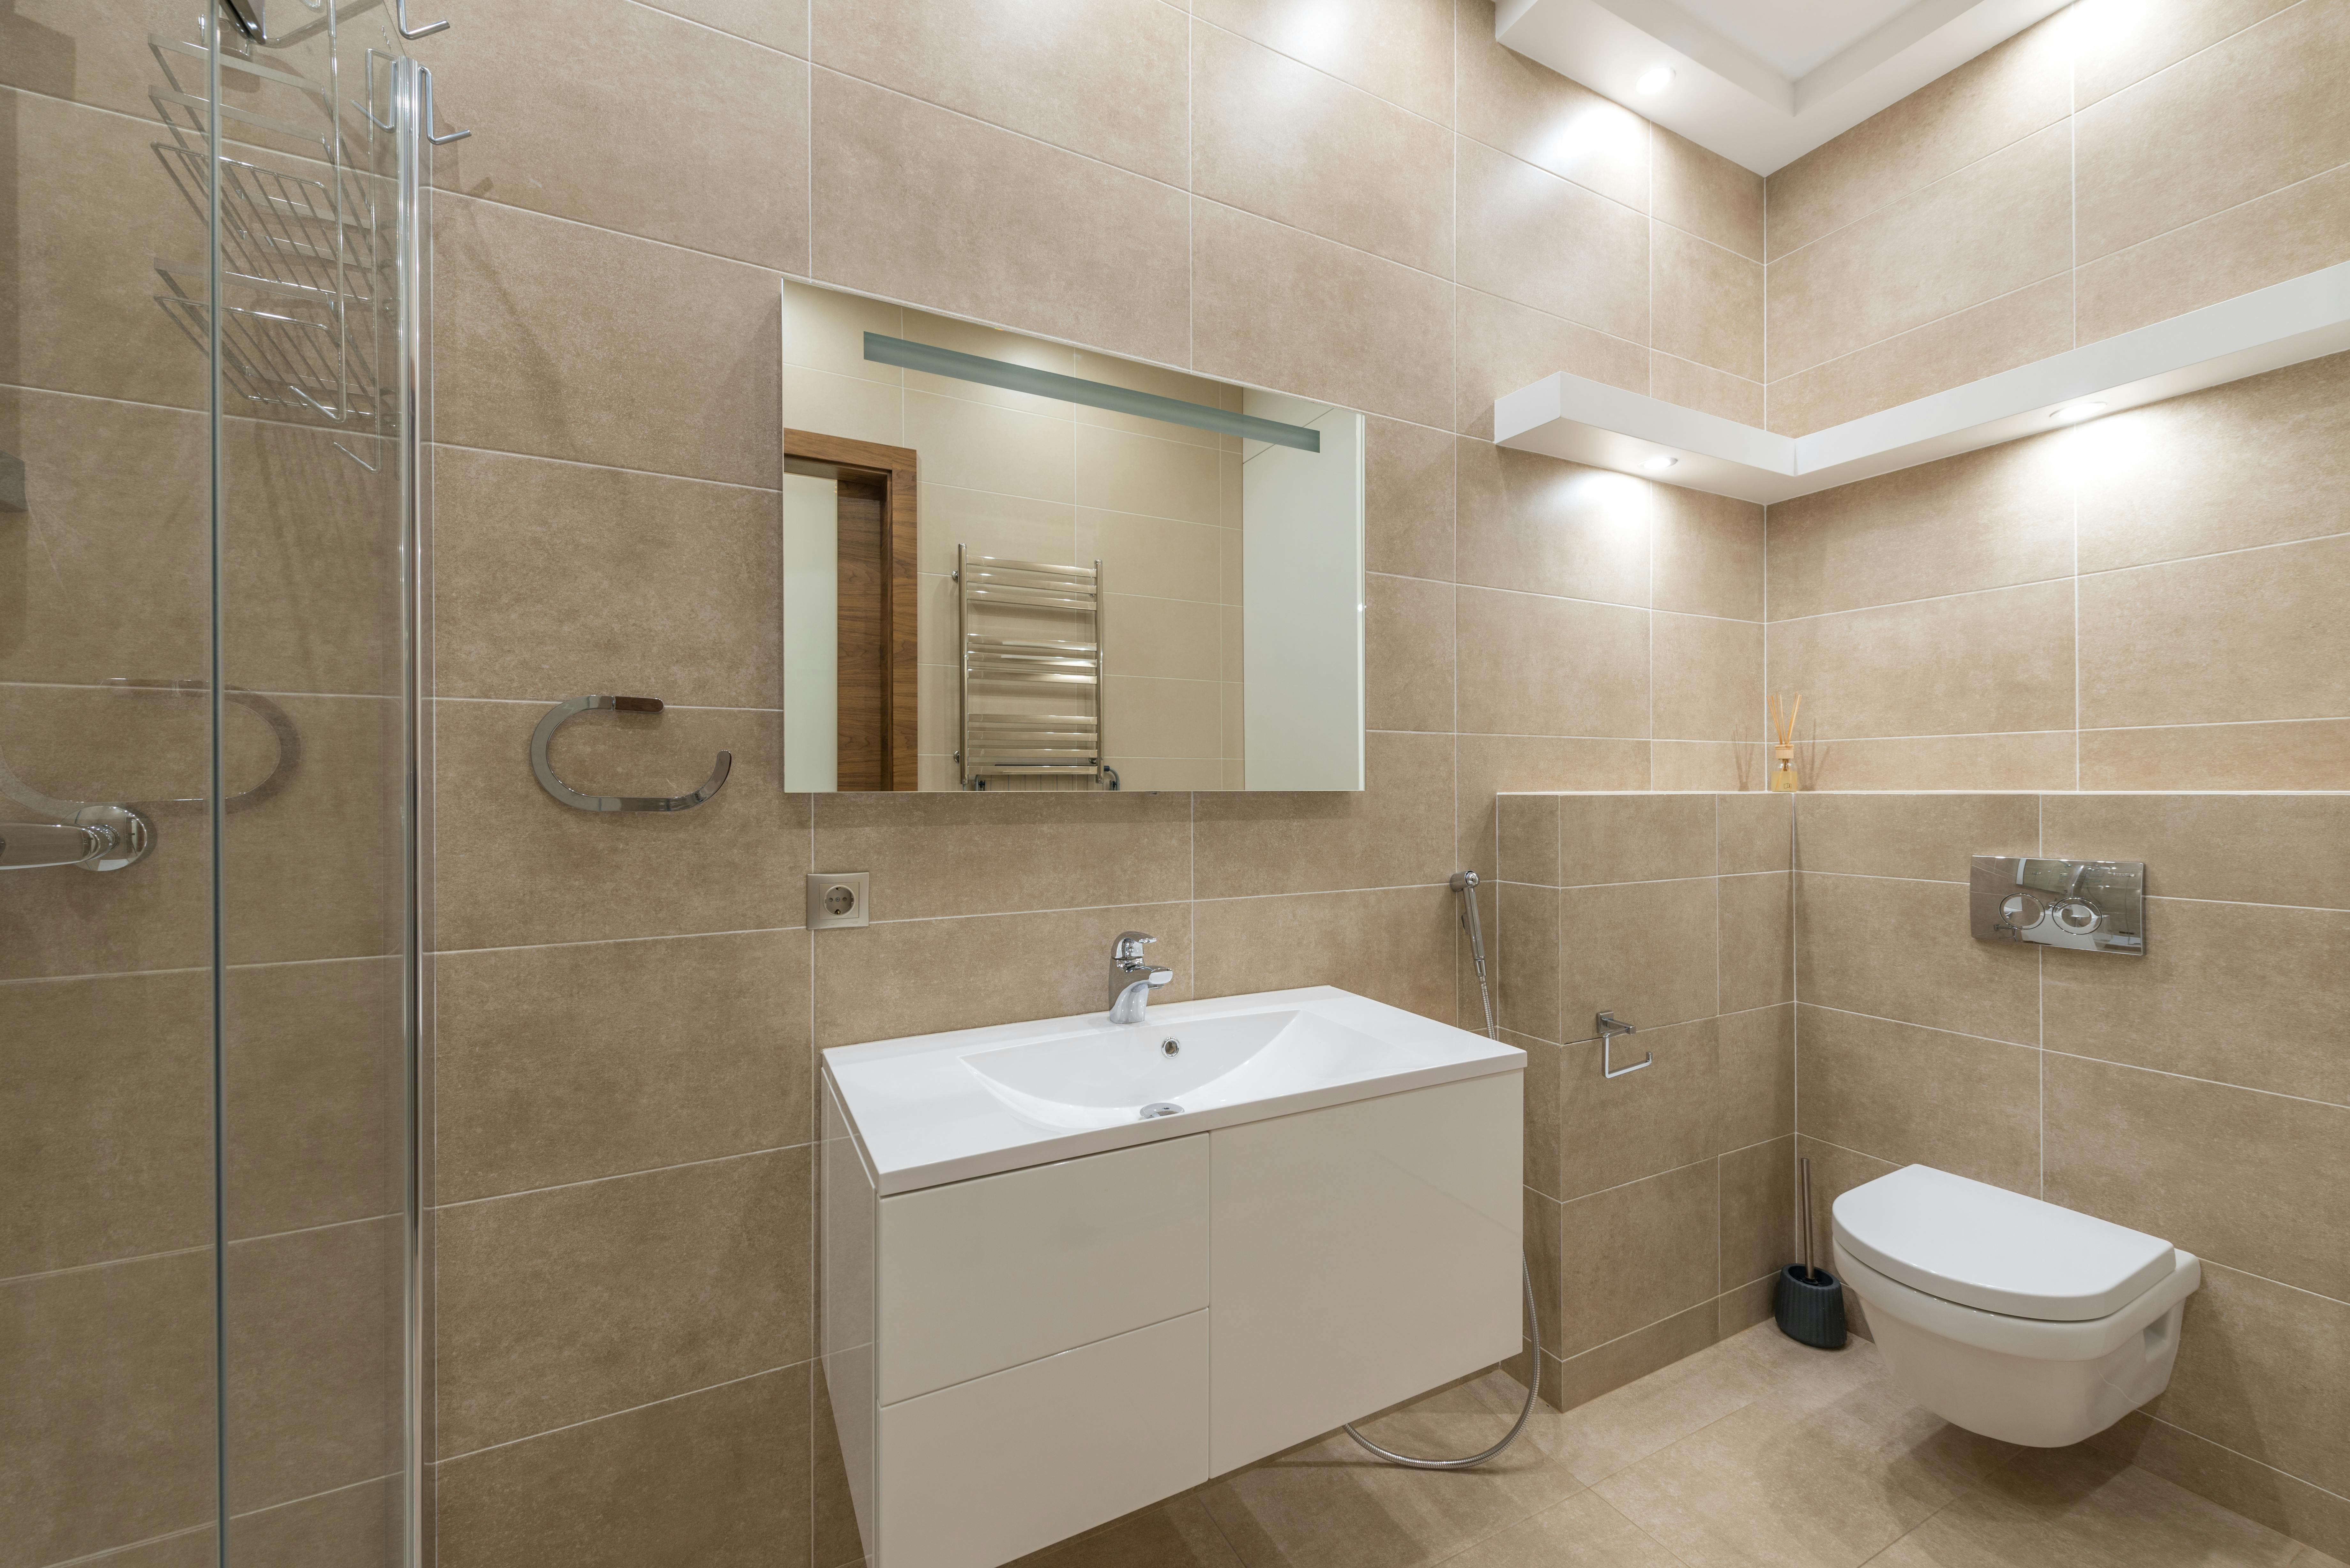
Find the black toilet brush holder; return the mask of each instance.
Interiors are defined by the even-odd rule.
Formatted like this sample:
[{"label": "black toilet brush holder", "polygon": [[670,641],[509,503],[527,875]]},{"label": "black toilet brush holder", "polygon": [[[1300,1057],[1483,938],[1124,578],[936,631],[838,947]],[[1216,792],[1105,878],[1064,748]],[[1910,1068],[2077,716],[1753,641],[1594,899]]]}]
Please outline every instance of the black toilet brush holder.
[{"label": "black toilet brush holder", "polygon": [[1813,1220],[1810,1183],[1810,1163],[1807,1158],[1800,1160],[1804,1262],[1783,1268],[1775,1282],[1775,1320],[1782,1333],[1800,1343],[1823,1349],[1841,1349],[1847,1340],[1842,1282],[1830,1273],[1814,1266]]}]

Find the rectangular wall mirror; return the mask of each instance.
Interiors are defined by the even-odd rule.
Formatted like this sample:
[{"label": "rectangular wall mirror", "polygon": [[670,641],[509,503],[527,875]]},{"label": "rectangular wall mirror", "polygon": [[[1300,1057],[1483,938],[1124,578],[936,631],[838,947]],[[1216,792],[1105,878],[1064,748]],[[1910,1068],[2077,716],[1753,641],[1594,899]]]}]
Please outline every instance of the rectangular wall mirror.
[{"label": "rectangular wall mirror", "polygon": [[805,284],[783,286],[785,784],[793,792],[909,790],[1357,790],[1363,787],[1364,416],[1351,409],[1188,374]]}]

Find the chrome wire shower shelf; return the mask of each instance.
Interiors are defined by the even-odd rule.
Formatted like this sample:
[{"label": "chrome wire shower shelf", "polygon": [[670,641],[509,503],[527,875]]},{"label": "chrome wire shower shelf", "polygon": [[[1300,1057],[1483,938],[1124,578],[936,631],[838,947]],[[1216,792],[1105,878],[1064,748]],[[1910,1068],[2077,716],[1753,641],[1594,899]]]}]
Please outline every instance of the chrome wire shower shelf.
[{"label": "chrome wire shower shelf", "polygon": [[[362,434],[375,434],[384,399],[377,374],[390,327],[377,308],[389,249],[379,234],[370,172],[389,151],[388,120],[376,115],[376,63],[391,57],[369,49],[365,101],[353,101],[362,122],[348,130],[336,110],[336,87],[242,55],[231,69],[274,95],[273,114],[231,103],[213,104],[188,62],[208,63],[206,47],[151,33],[149,42],[166,85],[151,90],[150,99],[171,139],[151,144],[169,178],[200,220],[208,220],[217,182],[221,368],[226,386],[247,401],[286,413],[317,417]],[[209,348],[213,307],[204,265],[157,258],[158,305],[200,349]],[[216,112],[222,140],[290,142],[284,167],[209,151]],[[339,79],[339,67],[329,50],[328,73]]]},{"label": "chrome wire shower shelf", "polygon": [[[1104,656],[1101,565],[1079,567],[967,554],[959,545],[956,566],[962,722],[958,759],[964,788],[983,788],[990,775],[1058,777],[1096,781],[1113,776],[1104,765],[1101,721]],[[974,619],[1014,609],[1083,617],[1085,638],[1001,634],[975,629]],[[1091,712],[1024,711],[1017,706],[1024,695],[1038,708],[1090,707]],[[1003,708],[975,709],[974,689]]]}]

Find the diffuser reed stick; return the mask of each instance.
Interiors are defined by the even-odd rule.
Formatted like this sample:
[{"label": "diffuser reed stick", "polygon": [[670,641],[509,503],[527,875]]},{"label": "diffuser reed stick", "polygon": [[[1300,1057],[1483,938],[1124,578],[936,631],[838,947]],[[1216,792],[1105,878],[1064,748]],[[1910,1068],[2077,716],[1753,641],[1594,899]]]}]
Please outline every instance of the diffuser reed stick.
[{"label": "diffuser reed stick", "polygon": [[1770,778],[1770,789],[1775,792],[1793,792],[1801,788],[1794,763],[1794,733],[1803,697],[1802,693],[1796,692],[1792,706],[1783,705],[1782,697],[1774,692],[1772,698],[1772,715],[1776,740],[1775,764]]}]

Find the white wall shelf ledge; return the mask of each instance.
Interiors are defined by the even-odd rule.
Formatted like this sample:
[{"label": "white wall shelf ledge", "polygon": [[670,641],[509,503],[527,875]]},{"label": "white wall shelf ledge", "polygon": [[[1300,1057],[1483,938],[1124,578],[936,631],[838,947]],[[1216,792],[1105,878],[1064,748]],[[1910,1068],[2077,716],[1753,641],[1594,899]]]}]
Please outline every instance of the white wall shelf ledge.
[{"label": "white wall shelf ledge", "polygon": [[[1779,502],[2056,428],[2058,410],[2090,401],[2106,405],[2098,413],[2120,411],[2350,348],[2350,263],[2345,263],[1824,430],[1790,438],[1561,371],[1496,400],[1494,416],[1497,444],[1762,504]],[[1662,472],[1652,466],[1664,456],[1678,460]]]}]

